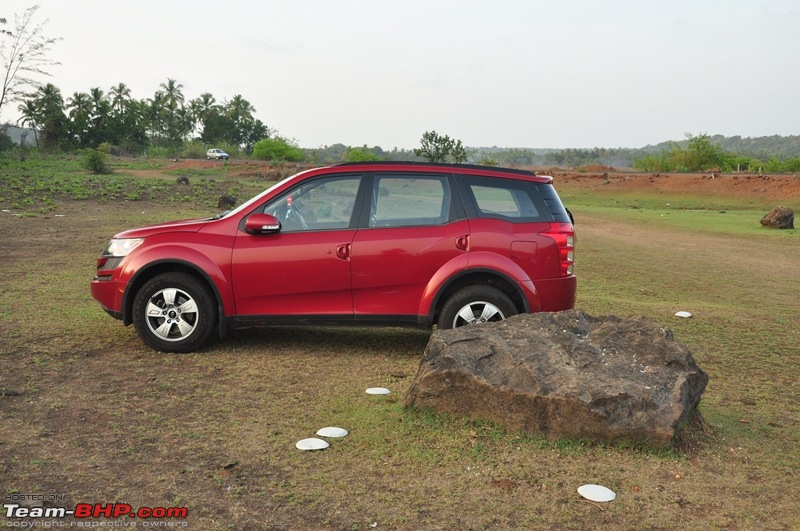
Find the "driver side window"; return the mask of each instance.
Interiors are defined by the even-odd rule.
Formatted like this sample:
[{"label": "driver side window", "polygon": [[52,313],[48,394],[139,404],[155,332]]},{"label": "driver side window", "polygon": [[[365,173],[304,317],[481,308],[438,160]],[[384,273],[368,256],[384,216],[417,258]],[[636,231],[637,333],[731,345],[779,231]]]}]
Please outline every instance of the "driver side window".
[{"label": "driver side window", "polygon": [[264,213],[274,215],[281,223],[281,232],[293,232],[311,230],[345,229],[349,227],[361,178],[357,176],[319,178],[295,188],[265,206]]}]

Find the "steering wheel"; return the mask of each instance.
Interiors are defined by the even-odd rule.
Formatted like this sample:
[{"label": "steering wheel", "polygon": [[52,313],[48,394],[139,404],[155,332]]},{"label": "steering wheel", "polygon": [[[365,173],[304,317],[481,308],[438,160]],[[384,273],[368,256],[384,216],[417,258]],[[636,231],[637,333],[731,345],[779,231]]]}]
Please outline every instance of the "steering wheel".
[{"label": "steering wheel", "polygon": [[308,230],[308,226],[304,218],[300,213],[298,208],[293,205],[293,201],[291,195],[288,195],[286,201],[287,210],[286,213],[286,219],[291,220],[297,223],[301,226],[303,230]]}]

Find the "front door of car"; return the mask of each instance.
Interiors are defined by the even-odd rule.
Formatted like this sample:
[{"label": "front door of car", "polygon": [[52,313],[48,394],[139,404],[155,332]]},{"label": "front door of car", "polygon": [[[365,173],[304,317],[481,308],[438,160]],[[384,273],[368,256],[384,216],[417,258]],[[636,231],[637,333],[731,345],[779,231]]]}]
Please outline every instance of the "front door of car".
[{"label": "front door of car", "polygon": [[452,185],[447,175],[427,175],[390,174],[374,176],[369,219],[366,226],[358,231],[352,245],[352,280],[355,317],[382,316],[417,318],[425,289],[437,273],[448,268],[453,272],[466,268],[468,263],[469,226],[453,197]]},{"label": "front door of car", "polygon": [[289,316],[352,317],[353,311],[350,277],[350,250],[356,230],[352,221],[361,176],[348,175],[319,178],[295,188],[258,209],[256,213],[266,213],[275,216],[281,223],[280,232],[270,234],[249,234],[241,229],[237,235],[232,258],[233,289],[236,302],[236,311],[239,316],[255,316],[260,315]]}]

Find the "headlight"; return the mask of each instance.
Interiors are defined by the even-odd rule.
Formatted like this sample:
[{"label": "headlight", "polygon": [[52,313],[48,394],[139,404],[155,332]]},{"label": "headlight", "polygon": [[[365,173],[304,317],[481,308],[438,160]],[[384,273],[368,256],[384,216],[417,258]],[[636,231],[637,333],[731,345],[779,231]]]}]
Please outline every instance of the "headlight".
[{"label": "headlight", "polygon": [[104,250],[102,256],[109,257],[123,257],[129,254],[141,244],[145,240],[142,238],[132,238],[128,239],[112,239]]}]

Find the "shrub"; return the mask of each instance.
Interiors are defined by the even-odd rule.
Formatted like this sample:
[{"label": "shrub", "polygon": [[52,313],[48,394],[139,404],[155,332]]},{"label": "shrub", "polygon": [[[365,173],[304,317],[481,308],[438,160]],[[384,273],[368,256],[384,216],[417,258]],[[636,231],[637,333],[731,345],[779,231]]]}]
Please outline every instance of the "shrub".
[{"label": "shrub", "polygon": [[442,163],[451,160],[457,164],[464,163],[467,159],[467,153],[460,140],[451,139],[446,135],[442,136],[434,131],[426,131],[421,138],[421,147],[413,150],[415,155],[423,158],[427,161],[433,163]]},{"label": "shrub", "polygon": [[201,159],[206,157],[206,153],[207,149],[205,145],[199,141],[195,140],[185,144],[183,149],[180,155],[181,158],[194,159]]},{"label": "shrub", "polygon": [[146,156],[149,158],[159,158],[163,159],[170,158],[170,149],[165,147],[157,146],[148,147]]},{"label": "shrub", "polygon": [[348,148],[344,155],[345,162],[369,162],[382,160],[381,158],[368,148],[366,146],[362,147]]},{"label": "shrub", "polygon": [[260,140],[254,144],[252,155],[254,159],[263,160],[270,160],[274,162],[301,162],[304,158],[304,153],[295,143],[282,137],[277,136],[272,138],[265,138]]},{"label": "shrub", "polygon": [[106,142],[95,148],[89,148],[84,151],[84,165],[86,169],[95,174],[108,174],[112,173],[112,170],[108,163],[108,156],[109,146]]}]

